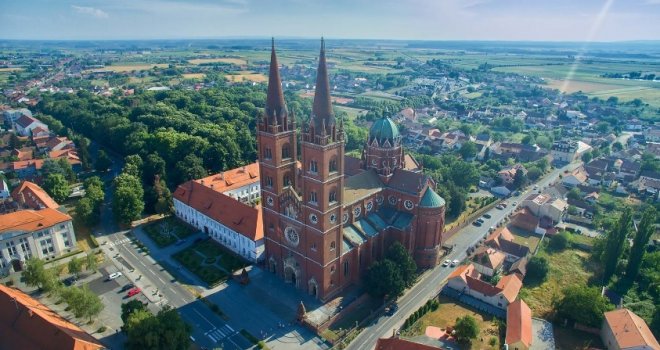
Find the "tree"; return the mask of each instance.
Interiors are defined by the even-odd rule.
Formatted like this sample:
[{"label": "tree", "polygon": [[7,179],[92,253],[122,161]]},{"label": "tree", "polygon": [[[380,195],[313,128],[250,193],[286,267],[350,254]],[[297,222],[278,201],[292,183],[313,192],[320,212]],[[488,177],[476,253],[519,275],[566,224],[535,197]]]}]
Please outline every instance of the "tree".
[{"label": "tree", "polygon": [[556,305],[556,309],[559,316],[570,319],[584,325],[594,327],[599,327],[602,323],[604,313],[613,309],[613,307],[601,294],[599,289],[595,287],[587,287],[583,285],[575,285],[567,288],[563,291],[564,296]]},{"label": "tree", "polygon": [[98,150],[95,165],[96,170],[102,172],[104,172],[108,170],[112,165],[112,161],[105,151],[103,150]]},{"label": "tree", "polygon": [[34,286],[40,288],[45,284],[48,277],[45,269],[45,265],[44,261],[36,257],[32,257],[27,259],[25,263],[25,267],[22,273],[22,277],[25,281],[28,286]]},{"label": "tree", "polygon": [[125,325],[127,336],[126,348],[130,350],[158,349],[169,350],[188,349],[190,346],[190,336],[192,328],[186,323],[181,318],[176,310],[166,307],[154,316],[148,310],[140,309],[136,310],[130,314]]},{"label": "tree", "polygon": [[182,160],[176,164],[176,172],[178,175],[178,180],[180,184],[189,180],[202,178],[208,175],[208,174],[203,165],[203,161],[198,157],[192,154],[189,154]]},{"label": "tree", "polygon": [[589,163],[593,158],[593,154],[590,152],[586,152],[582,155],[581,160],[585,163]]},{"label": "tree", "polygon": [[137,299],[134,299],[126,303],[122,303],[121,308],[121,318],[124,324],[126,324],[130,315],[134,312],[140,310],[148,310],[143,302]]},{"label": "tree", "polygon": [[514,186],[514,188],[518,189],[525,186],[528,181],[527,176],[524,172],[523,169],[517,169],[515,174],[514,177],[512,185]]},{"label": "tree", "polygon": [[469,343],[478,336],[480,331],[479,326],[476,320],[470,315],[466,315],[460,318],[457,318],[454,328],[456,332],[456,337],[460,342]]},{"label": "tree", "polygon": [[158,154],[152,153],[147,156],[144,162],[143,171],[143,177],[142,179],[144,183],[148,183],[154,179],[157,174],[162,180],[166,180],[166,171],[165,173],[166,164],[164,160]]},{"label": "tree", "polygon": [[575,188],[571,189],[567,194],[567,198],[569,199],[576,200],[580,200],[582,199],[582,195],[580,191],[576,186]]},{"label": "tree", "polygon": [[88,226],[95,226],[98,222],[98,216],[95,211],[94,206],[91,200],[86,197],[82,197],[76,204],[75,213],[78,218]]},{"label": "tree", "polygon": [[394,298],[400,295],[403,291],[405,287],[405,282],[398,267],[391,261],[385,258],[384,260],[373,263],[369,268],[366,275],[365,282],[366,288],[369,294],[375,297],[381,298],[387,296],[391,298]]},{"label": "tree", "polygon": [[525,282],[539,284],[545,281],[549,270],[549,266],[548,262],[546,258],[541,256],[535,255],[529,260],[526,268],[527,272],[525,276]]},{"label": "tree", "polygon": [[470,141],[465,141],[462,145],[458,152],[464,160],[470,159],[475,157],[477,153],[477,148],[475,143]]},{"label": "tree", "polygon": [[386,254],[386,258],[392,261],[398,268],[406,286],[407,287],[411,286],[415,281],[417,268],[415,261],[402,244],[398,242],[396,242],[389,247]]},{"label": "tree", "polygon": [[142,178],[143,168],[144,163],[141,157],[136,154],[135,154],[124,157],[125,163],[122,172],[127,174],[132,175],[140,179]]},{"label": "tree", "polygon": [[646,247],[651,237],[655,233],[656,229],[655,223],[656,221],[656,209],[650,206],[643,214],[636,233],[633,240],[633,244],[628,257],[628,262],[626,270],[626,276],[632,281],[636,279],[646,250]]},{"label": "tree", "polygon": [[538,167],[530,167],[528,171],[527,176],[530,180],[534,181],[540,178],[543,173]]},{"label": "tree", "polygon": [[46,178],[44,182],[44,189],[56,202],[60,203],[67,199],[72,192],[68,182],[62,174],[49,174]]},{"label": "tree", "polygon": [[603,284],[607,284],[612,276],[615,272],[618,261],[623,251],[624,243],[629,233],[632,220],[632,213],[630,207],[626,207],[620,217],[616,224],[607,235],[605,249],[603,253],[603,261],[604,265],[603,278]]},{"label": "tree", "polygon": [[573,205],[569,205],[567,210],[568,214],[573,215],[578,215],[578,211],[577,207]]},{"label": "tree", "polygon": [[97,259],[95,254],[92,251],[88,252],[85,258],[86,268],[86,270],[90,270],[96,272],[98,267]]},{"label": "tree", "polygon": [[115,180],[115,186],[112,207],[113,205],[113,213],[119,222],[126,224],[141,217],[141,214],[144,209],[144,191],[141,183],[139,179],[132,175],[122,173]]},{"label": "tree", "polygon": [[73,170],[72,166],[66,158],[60,158],[56,160],[58,164],[63,173],[64,177],[71,183],[75,182],[77,178],[76,174]]},{"label": "tree", "polygon": [[73,274],[76,278],[77,278],[79,274],[82,270],[82,260],[74,256],[70,261],[69,259],[68,265],[69,273]]},{"label": "tree", "polygon": [[612,144],[612,150],[616,152],[618,152],[624,149],[622,142],[617,141]]},{"label": "tree", "polygon": [[549,248],[550,248],[554,251],[560,252],[567,248],[570,243],[570,234],[565,231],[563,231],[559,233],[554,235],[550,240],[549,244]]}]

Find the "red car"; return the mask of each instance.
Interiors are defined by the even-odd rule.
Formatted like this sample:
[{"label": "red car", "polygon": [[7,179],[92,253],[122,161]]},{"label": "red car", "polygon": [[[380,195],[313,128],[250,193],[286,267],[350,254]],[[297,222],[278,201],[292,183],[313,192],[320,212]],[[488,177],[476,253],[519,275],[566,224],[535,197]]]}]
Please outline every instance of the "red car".
[{"label": "red car", "polygon": [[136,295],[140,293],[141,291],[141,289],[137,287],[133,287],[135,288],[130,289],[127,294],[127,297],[131,297]]}]

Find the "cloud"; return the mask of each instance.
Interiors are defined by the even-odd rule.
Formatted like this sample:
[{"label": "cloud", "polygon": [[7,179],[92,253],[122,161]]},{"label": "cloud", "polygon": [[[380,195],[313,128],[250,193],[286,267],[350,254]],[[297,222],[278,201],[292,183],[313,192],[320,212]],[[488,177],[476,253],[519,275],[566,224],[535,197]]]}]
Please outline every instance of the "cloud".
[{"label": "cloud", "polygon": [[127,11],[143,13],[154,15],[175,15],[179,16],[192,15],[196,16],[231,15],[241,14],[247,12],[248,0],[228,0],[217,2],[191,2],[180,0],[142,0],[138,1],[132,0],[119,0],[112,3],[108,3],[109,6],[123,12]]},{"label": "cloud", "polygon": [[104,12],[104,11],[97,8],[72,5],[71,6],[76,12],[81,14],[88,15],[95,18],[107,18],[109,17],[108,13]]}]

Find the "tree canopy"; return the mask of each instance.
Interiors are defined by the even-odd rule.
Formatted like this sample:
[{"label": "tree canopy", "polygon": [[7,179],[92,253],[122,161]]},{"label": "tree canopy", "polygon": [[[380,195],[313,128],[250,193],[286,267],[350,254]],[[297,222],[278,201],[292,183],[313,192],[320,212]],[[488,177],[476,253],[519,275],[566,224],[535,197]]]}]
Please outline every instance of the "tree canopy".
[{"label": "tree canopy", "polygon": [[595,287],[587,287],[583,285],[576,285],[568,287],[564,291],[564,297],[557,303],[556,308],[559,315],[584,325],[594,327],[600,327],[602,323],[604,313],[613,309],[613,307],[601,294],[599,289]]}]

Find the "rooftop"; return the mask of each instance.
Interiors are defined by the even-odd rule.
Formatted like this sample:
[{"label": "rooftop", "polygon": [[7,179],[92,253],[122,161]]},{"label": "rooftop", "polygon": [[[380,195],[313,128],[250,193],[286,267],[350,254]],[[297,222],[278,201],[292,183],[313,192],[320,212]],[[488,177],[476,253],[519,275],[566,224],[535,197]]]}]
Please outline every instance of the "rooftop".
[{"label": "rooftop", "polygon": [[194,181],[222,193],[254,183],[259,182],[259,166],[258,161],[245,166],[229,170],[203,178],[195,180]]},{"label": "rooftop", "polygon": [[617,342],[618,348],[624,349],[629,348],[637,348],[660,349],[660,345],[651,332],[645,321],[631,311],[625,308],[607,312],[604,314],[606,322],[612,331]]},{"label": "rooftop", "polygon": [[529,348],[532,342],[532,319],[531,310],[525,302],[519,299],[510,304],[507,309],[506,338],[505,343],[510,345],[521,342]]},{"label": "rooftop", "polygon": [[58,224],[72,220],[71,216],[63,213],[55,209],[48,208],[36,211],[31,209],[16,211],[16,212],[0,215],[0,233],[11,232],[31,232],[44,229]]}]

